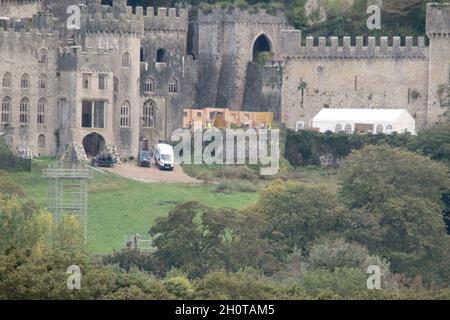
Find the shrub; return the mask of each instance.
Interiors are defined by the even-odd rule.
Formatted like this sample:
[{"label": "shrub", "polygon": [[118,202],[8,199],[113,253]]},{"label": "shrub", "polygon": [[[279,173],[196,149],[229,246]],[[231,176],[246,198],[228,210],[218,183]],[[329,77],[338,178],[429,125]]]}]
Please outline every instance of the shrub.
[{"label": "shrub", "polygon": [[255,183],[245,180],[227,180],[220,182],[217,186],[216,191],[219,192],[226,193],[247,192],[256,192],[258,191],[258,187]]}]

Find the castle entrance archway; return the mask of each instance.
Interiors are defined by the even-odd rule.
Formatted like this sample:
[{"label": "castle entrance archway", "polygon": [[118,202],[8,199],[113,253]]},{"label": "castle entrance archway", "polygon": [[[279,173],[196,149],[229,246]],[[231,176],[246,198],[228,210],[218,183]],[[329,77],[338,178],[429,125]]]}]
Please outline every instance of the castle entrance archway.
[{"label": "castle entrance archway", "polygon": [[99,134],[94,132],[89,134],[85,136],[82,143],[85,150],[86,154],[88,157],[92,157],[96,156],[100,153],[105,150],[105,139]]},{"label": "castle entrance archway", "polygon": [[268,53],[272,52],[272,48],[271,43],[269,39],[265,34],[261,34],[261,35],[257,37],[253,45],[253,61],[255,62],[259,62],[260,54],[263,53]]}]

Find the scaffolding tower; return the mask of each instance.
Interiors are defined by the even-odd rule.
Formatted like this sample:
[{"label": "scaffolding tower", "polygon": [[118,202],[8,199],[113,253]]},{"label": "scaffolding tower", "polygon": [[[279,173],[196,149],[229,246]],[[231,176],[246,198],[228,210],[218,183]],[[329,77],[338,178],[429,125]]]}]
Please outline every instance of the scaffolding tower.
[{"label": "scaffolding tower", "polygon": [[49,209],[52,213],[55,221],[60,222],[63,214],[71,214],[75,215],[83,228],[84,235],[84,239],[87,240],[87,195],[88,182],[92,177],[90,169],[86,165],[75,163],[60,161],[44,169],[44,176],[49,180]]}]

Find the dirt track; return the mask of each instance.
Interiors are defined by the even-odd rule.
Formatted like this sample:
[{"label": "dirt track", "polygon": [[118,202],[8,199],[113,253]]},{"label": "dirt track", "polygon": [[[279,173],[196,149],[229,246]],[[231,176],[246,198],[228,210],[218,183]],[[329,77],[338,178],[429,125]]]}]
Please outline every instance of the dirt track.
[{"label": "dirt track", "polygon": [[156,182],[179,183],[201,183],[202,181],[191,177],[184,173],[180,165],[175,165],[174,171],[166,171],[158,169],[153,160],[150,168],[142,167],[138,167],[135,162],[129,162],[120,164],[116,164],[113,168],[100,168],[103,170],[115,173],[124,177],[143,182]]}]

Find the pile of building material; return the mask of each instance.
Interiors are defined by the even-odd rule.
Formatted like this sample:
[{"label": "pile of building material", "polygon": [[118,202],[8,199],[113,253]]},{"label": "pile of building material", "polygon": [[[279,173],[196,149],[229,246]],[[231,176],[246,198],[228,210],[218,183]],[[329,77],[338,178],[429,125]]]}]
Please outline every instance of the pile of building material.
[{"label": "pile of building material", "polygon": [[75,162],[77,163],[82,162],[87,162],[88,160],[85,150],[82,144],[78,144],[72,143],[74,144],[67,144],[63,146],[58,150],[57,159],[62,161]]}]

